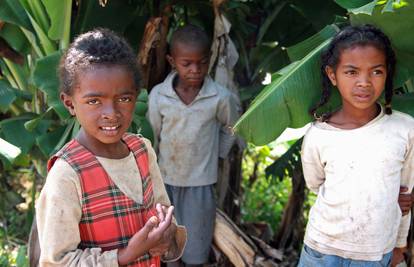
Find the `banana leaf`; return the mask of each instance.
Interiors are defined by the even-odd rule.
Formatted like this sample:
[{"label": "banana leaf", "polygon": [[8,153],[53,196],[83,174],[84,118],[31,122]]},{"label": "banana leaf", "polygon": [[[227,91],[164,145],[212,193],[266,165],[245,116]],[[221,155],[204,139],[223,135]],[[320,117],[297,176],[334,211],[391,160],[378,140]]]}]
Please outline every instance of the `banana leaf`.
[{"label": "banana leaf", "polygon": [[26,54],[29,53],[30,49],[30,45],[25,36],[19,27],[13,24],[6,23],[3,27],[0,32],[0,37],[2,37],[10,46],[12,48],[16,51],[22,54]]},{"label": "banana leaf", "polygon": [[4,120],[0,122],[1,131],[4,138],[8,142],[19,148],[23,154],[27,154],[32,147],[35,141],[35,137],[33,133],[26,130],[24,124],[29,120],[33,119],[33,115],[29,114],[24,114],[24,115]]},{"label": "banana leaf", "polygon": [[50,28],[48,31],[48,36],[53,40],[62,40],[63,48],[67,48],[69,43],[70,33],[70,28],[72,5],[72,0],[61,0],[57,1],[53,0],[42,0],[42,4],[43,3],[50,18],[51,24]]},{"label": "banana leaf", "polygon": [[37,61],[31,78],[35,86],[39,87],[47,96],[47,101],[48,105],[54,109],[61,119],[66,119],[70,117],[68,112],[61,102],[59,96],[59,83],[57,74],[57,70],[59,63],[61,52],[59,51],[47,56],[42,58]]},{"label": "banana leaf", "polygon": [[382,12],[386,6],[386,4],[394,1],[389,1],[381,5],[377,5],[375,9],[372,11],[372,15],[358,13],[351,11],[350,20],[352,25],[358,25],[367,23],[372,24],[378,27],[390,38],[397,55],[397,61],[402,65],[410,70],[414,73],[414,35],[410,34],[414,28],[414,20],[413,16],[414,12],[414,0],[407,1],[399,1],[407,4],[400,6],[395,5],[392,12]]},{"label": "banana leaf", "polygon": [[[244,113],[235,126],[236,131],[240,134],[247,140],[257,145],[264,145],[276,139],[287,127],[291,127],[295,128],[303,126],[311,120],[311,116],[307,113],[313,104],[319,99],[320,93],[320,85],[319,60],[321,51],[327,46],[333,33],[329,34],[325,29],[318,33],[323,42],[301,59],[287,67],[276,75],[277,79],[273,80],[253,102],[247,111]],[[305,44],[310,42],[313,47],[315,36],[305,40],[301,46],[307,52],[310,46]],[[296,50],[295,54],[301,54]]]},{"label": "banana leaf", "polygon": [[15,159],[20,155],[21,151],[20,149],[12,144],[1,138],[0,139],[0,158],[5,165],[9,165],[14,162]]},{"label": "banana leaf", "polygon": [[8,111],[10,107],[10,106],[16,99],[17,98],[16,93],[17,90],[11,87],[8,83],[3,80],[0,80],[0,111],[4,113]]},{"label": "banana leaf", "polygon": [[23,7],[18,0],[2,0],[1,2],[0,15],[0,20],[3,21],[20,26],[24,28],[29,31],[33,31],[33,27],[32,26],[29,18],[26,12]]},{"label": "banana leaf", "polygon": [[336,3],[342,7],[349,10],[349,9],[353,9],[358,8],[364,6],[369,3],[373,1],[371,0],[335,0]]}]

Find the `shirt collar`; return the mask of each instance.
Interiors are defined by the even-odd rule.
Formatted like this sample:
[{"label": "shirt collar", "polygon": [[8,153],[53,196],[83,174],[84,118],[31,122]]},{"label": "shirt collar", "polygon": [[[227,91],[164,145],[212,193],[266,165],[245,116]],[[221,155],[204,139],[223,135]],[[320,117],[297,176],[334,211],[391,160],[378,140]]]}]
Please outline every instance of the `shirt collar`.
[{"label": "shirt collar", "polygon": [[384,118],[386,114],[385,113],[384,106],[383,108],[382,104],[377,102],[377,103],[380,107],[380,111],[378,115],[370,121],[364,125],[360,127],[353,129],[343,129],[333,126],[326,122],[314,122],[314,125],[318,127],[318,128],[330,130],[345,131],[353,131],[370,127],[372,125],[373,125],[380,120]]},{"label": "shirt collar", "polygon": [[[217,88],[216,87],[212,79],[209,75],[207,75],[204,80],[203,85],[201,89],[198,94],[194,100],[195,101],[200,99],[214,96],[218,94]],[[173,87],[173,81],[177,74],[177,72],[173,71],[167,77],[163,83],[164,85],[160,91],[160,93],[166,96],[174,98],[179,99],[179,98],[175,91]]]}]

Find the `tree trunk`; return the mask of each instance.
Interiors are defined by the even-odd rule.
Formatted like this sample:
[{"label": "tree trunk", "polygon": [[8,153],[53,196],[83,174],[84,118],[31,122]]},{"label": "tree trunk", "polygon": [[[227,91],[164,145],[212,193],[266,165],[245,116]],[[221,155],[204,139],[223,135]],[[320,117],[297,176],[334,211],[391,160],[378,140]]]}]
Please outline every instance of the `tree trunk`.
[{"label": "tree trunk", "polygon": [[274,245],[277,248],[282,249],[286,249],[292,247],[296,249],[300,248],[303,242],[304,233],[303,206],[305,198],[305,183],[303,175],[301,168],[295,168],[292,173],[292,192],[290,196],[287,204],[285,207],[279,229],[273,239]]}]

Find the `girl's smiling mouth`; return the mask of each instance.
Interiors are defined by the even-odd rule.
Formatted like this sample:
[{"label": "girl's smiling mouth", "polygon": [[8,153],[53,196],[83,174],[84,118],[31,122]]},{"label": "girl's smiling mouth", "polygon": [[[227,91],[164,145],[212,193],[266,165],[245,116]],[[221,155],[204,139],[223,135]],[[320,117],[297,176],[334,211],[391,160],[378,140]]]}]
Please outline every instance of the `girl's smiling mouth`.
[{"label": "girl's smiling mouth", "polygon": [[119,133],[119,129],[122,127],[119,125],[115,125],[117,126],[105,126],[99,127],[100,129],[105,135],[110,136],[115,136]]},{"label": "girl's smiling mouth", "polygon": [[120,126],[118,125],[116,126],[104,126],[100,127],[102,130],[109,131],[117,130]]}]

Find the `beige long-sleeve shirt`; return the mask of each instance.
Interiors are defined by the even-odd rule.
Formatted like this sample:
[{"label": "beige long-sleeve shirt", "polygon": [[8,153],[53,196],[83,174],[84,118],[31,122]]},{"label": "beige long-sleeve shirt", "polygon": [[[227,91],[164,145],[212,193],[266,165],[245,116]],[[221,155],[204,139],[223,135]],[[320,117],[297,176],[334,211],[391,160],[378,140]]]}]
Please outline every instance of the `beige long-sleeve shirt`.
[{"label": "beige long-sleeve shirt", "polygon": [[389,115],[385,115],[382,110],[380,115],[362,127],[350,130],[344,130],[336,128],[326,123],[314,122],[305,137],[302,149],[302,161],[305,179],[308,187],[318,195],[315,203],[310,212],[304,241],[306,245],[323,253],[336,255],[357,260],[365,260],[376,261],[381,259],[384,254],[389,252],[395,247],[405,247],[410,221],[410,215],[402,216],[398,203],[399,187],[404,186],[408,187],[410,193],[414,184],[414,119],[409,115],[396,111]]},{"label": "beige long-sleeve shirt", "polygon": [[149,98],[148,117],[158,142],[159,165],[166,184],[177,186],[202,186],[216,183],[218,174],[218,157],[226,157],[235,139],[230,129],[238,119],[237,104],[233,95],[225,88],[214,82],[210,77],[206,76],[202,87],[193,102],[188,105],[184,104],[173,89],[173,81],[177,74],[172,72],[163,83],[159,84],[152,89]]},{"label": "beige long-sleeve shirt", "polygon": [[[80,242],[79,223],[81,216],[81,185],[77,174],[65,160],[58,159],[48,174],[47,178],[36,205],[36,214],[41,252],[39,264],[41,267],[52,266],[68,266],[109,267],[118,266],[117,250],[102,252],[100,248],[84,249],[77,249]],[[135,178],[140,176],[132,151],[125,159],[112,159],[97,157],[98,160],[114,182],[123,193],[138,203],[143,203],[143,192],[141,180]],[[169,206],[170,202],[163,183],[157,163],[156,156],[151,144],[147,139],[143,138],[148,151],[150,176],[153,186],[154,202]],[[182,226],[178,226],[177,230],[176,239],[179,248],[175,255],[168,255],[172,258],[179,258],[182,254],[185,245],[186,233]]]}]

